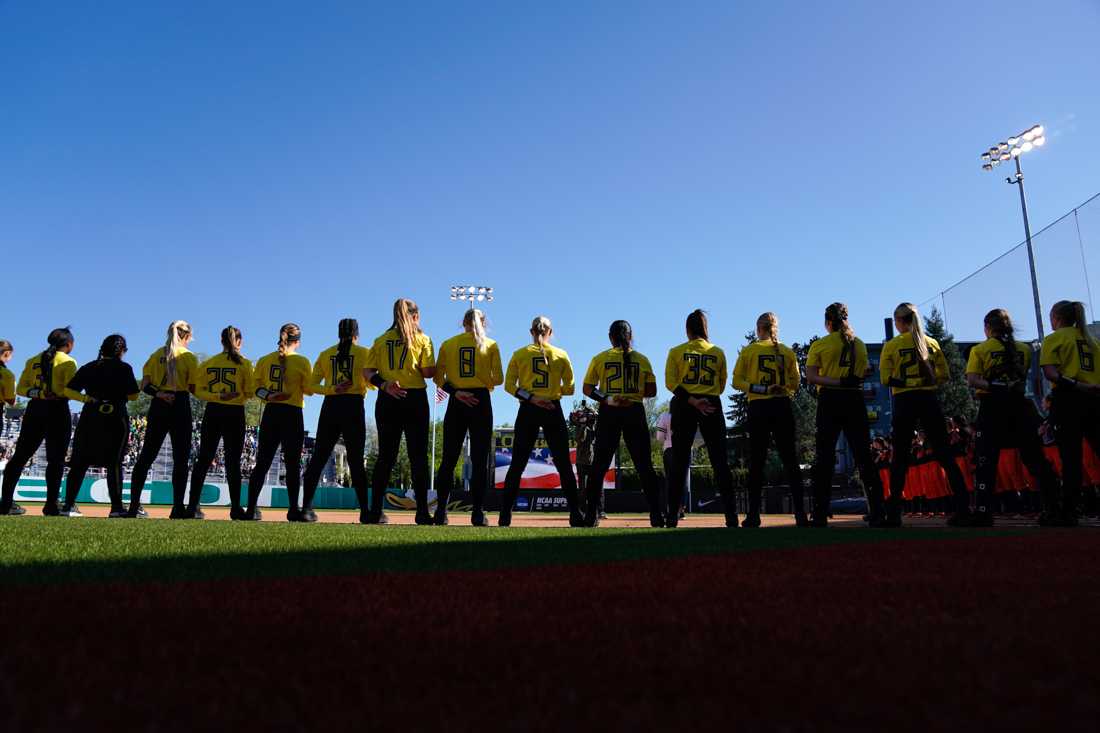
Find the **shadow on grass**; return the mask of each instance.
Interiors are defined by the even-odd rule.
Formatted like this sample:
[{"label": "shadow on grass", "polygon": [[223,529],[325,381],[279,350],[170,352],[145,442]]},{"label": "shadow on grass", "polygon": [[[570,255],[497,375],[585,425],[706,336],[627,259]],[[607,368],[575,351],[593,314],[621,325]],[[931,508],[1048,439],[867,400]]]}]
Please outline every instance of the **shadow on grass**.
[{"label": "shadow on grass", "polygon": [[[81,528],[85,538],[65,534],[66,546],[45,545],[58,528],[50,526],[40,555],[25,547],[21,557],[0,556],[0,589],[21,585],[72,583],[184,581],[235,578],[270,578],[508,569],[552,565],[595,564],[637,560],[744,553],[759,550],[777,550],[847,543],[868,543],[905,539],[963,539],[967,537],[1014,534],[1006,531],[959,532],[934,529],[875,530],[812,530],[784,528],[745,531],[710,528],[667,530],[560,530],[441,528],[273,525],[188,524],[183,532],[175,530],[179,525],[156,522],[105,525],[97,522],[93,529]],[[124,526],[118,537],[104,537],[97,530]]]}]

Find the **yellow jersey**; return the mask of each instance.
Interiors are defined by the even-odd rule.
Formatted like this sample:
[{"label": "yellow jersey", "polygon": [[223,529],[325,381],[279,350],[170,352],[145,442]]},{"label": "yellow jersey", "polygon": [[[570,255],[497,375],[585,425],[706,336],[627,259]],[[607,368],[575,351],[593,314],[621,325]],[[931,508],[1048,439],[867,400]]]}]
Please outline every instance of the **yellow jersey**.
[{"label": "yellow jersey", "polygon": [[166,357],[163,346],[152,353],[143,366],[143,378],[148,378],[151,384],[163,391],[172,392],[191,391],[198,381],[198,361],[194,354],[185,348],[179,348],[175,350],[175,379],[174,384],[168,384]]},{"label": "yellow jersey", "polygon": [[[853,376],[861,378],[866,374],[869,364],[866,344],[856,337],[851,343],[846,342],[839,332],[834,332],[811,343],[807,357],[807,367],[818,367],[820,376],[839,379]],[[834,387],[838,389],[861,390],[861,387]]]},{"label": "yellow jersey", "polygon": [[304,397],[313,393],[310,388],[312,369],[308,358],[296,353],[287,355],[284,362],[277,350],[262,357],[257,363],[253,373],[253,392],[264,388],[272,393],[284,392],[290,396],[285,402],[272,402],[272,404],[286,404],[301,408],[304,406]]},{"label": "yellow jersey", "polygon": [[391,328],[376,339],[371,347],[366,366],[377,371],[385,381],[397,381],[402,388],[425,388],[426,382],[420,370],[435,366],[434,349],[430,338],[422,332],[418,333],[411,345],[404,344],[398,331]]},{"label": "yellow jersey", "polygon": [[[370,350],[358,344],[351,344],[345,357],[339,355],[339,343],[327,349],[320,354],[313,365],[310,389],[313,394],[327,395],[348,394],[364,395],[371,387],[363,375],[369,359]],[[343,393],[336,392],[333,387],[342,383],[351,383],[352,387]]]},{"label": "yellow jersey", "polygon": [[[758,341],[747,345],[739,352],[733,373],[733,387],[748,394],[749,401],[775,398],[792,397],[798,389],[800,382],[799,366],[794,351],[784,344],[775,345],[768,341]],[[769,388],[775,384],[781,387],[782,391],[774,394],[770,392],[759,394],[752,391],[754,384]]]},{"label": "yellow jersey", "polygon": [[564,350],[548,344],[542,347],[532,344],[515,351],[511,357],[504,382],[505,391],[515,396],[517,389],[523,389],[540,398],[551,400],[558,400],[564,395],[571,395],[575,392],[574,376],[569,356]]},{"label": "yellow jersey", "polygon": [[609,396],[618,396],[634,402],[642,402],[646,385],[655,384],[655,377],[649,360],[643,355],[633,350],[629,352],[629,364],[624,358],[622,348],[614,347],[597,355],[591,360],[584,378],[584,383],[598,387]]},{"label": "yellow jersey", "polygon": [[485,338],[483,349],[478,349],[472,334],[464,332],[442,342],[440,346],[434,379],[435,383],[441,387],[448,382],[457,389],[470,389],[485,388],[490,390],[504,382],[502,364],[498,344],[491,339]]},{"label": "yellow jersey", "polygon": [[[1014,340],[1014,352],[1012,356],[1016,369],[1010,369],[1006,362],[1006,351],[1001,340],[991,338],[971,348],[966,367],[966,374],[974,374],[988,381],[1007,379],[1016,380],[1026,377],[1031,361],[1031,350],[1028,344]],[[987,394],[990,390],[978,389],[977,394]]]},{"label": "yellow jersey", "polygon": [[1064,327],[1058,329],[1043,340],[1040,358],[1040,366],[1056,366],[1062,376],[1089,384],[1100,384],[1100,375],[1095,364],[1097,346],[1095,340],[1085,340],[1076,327]]},{"label": "yellow jersey", "polygon": [[[239,365],[231,360],[227,353],[223,352],[202,362],[198,368],[195,387],[195,396],[205,401],[226,405],[243,405],[252,395],[254,390],[253,379],[253,367],[251,362],[242,356]],[[225,400],[221,399],[221,394],[238,392],[237,398]]]},{"label": "yellow jersey", "polygon": [[937,384],[923,385],[915,342],[911,333],[904,333],[896,336],[884,345],[880,357],[880,377],[882,384],[889,385],[891,378],[905,382],[905,387],[892,386],[892,395],[918,390],[936,390],[939,384],[948,380],[949,372],[947,361],[939,344],[934,338],[926,337],[929,360],[934,370]]},{"label": "yellow jersey", "polygon": [[723,350],[704,339],[693,339],[669,350],[667,358],[665,376],[666,386],[669,391],[675,392],[678,387],[683,387],[688,393],[698,396],[720,396],[726,386],[727,361]]},{"label": "yellow jersey", "polygon": [[[59,351],[53,356],[50,384],[45,386],[42,376],[41,353],[28,359],[22,372],[16,388],[16,393],[23,397],[30,397],[28,392],[35,389],[44,391],[54,396],[62,396],[67,399],[82,402],[86,402],[88,398],[81,393],[71,390],[67,386],[77,371],[77,362],[69,355]],[[40,397],[47,396],[40,393]]]},{"label": "yellow jersey", "polygon": [[13,372],[4,365],[0,364],[0,403],[14,403],[16,396],[16,384]]}]

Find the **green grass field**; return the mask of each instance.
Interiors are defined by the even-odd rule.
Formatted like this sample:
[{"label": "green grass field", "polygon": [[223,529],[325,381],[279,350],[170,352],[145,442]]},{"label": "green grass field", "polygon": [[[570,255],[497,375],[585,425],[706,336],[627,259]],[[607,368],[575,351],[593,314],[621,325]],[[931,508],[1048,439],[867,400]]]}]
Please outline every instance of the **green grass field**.
[{"label": "green grass field", "polygon": [[906,539],[960,537],[957,531],[934,529],[873,530],[859,529],[815,531],[785,528],[751,531],[712,528],[667,530],[635,529],[502,528],[387,526],[263,523],[71,520],[39,517],[0,518],[0,573],[8,583],[31,584],[71,582],[205,580],[236,577],[275,577],[354,575],[370,572],[426,572],[456,570],[483,570],[557,564],[564,565],[722,554],[755,550],[794,548],[831,544]]}]

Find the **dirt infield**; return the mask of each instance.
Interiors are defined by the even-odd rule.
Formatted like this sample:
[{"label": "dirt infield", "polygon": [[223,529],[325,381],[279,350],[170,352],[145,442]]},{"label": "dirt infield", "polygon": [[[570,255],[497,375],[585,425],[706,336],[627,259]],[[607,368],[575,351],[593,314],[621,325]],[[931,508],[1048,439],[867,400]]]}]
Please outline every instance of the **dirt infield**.
[{"label": "dirt infield", "polygon": [[1100,636],[1095,631],[1100,605],[1099,532],[1081,530],[833,546],[704,557],[502,570],[168,583],[10,587],[0,589],[7,634],[0,651],[0,719],[3,730],[270,728],[346,726],[350,722],[381,729],[523,730],[700,728],[798,730],[1093,730],[1100,707]]}]

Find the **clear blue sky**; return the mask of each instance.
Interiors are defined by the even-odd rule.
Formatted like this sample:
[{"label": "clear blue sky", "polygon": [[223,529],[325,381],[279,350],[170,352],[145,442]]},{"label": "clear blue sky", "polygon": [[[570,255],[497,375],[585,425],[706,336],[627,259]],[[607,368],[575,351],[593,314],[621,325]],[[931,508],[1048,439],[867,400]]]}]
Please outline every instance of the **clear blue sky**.
[{"label": "clear blue sky", "polygon": [[[437,344],[457,330],[462,309],[447,300],[448,286],[461,281],[496,286],[491,329],[506,355],[526,342],[530,317],[548,313],[578,372],[606,342],[607,323],[623,316],[634,323],[637,347],[662,366],[667,348],[681,341],[685,313],[698,305],[711,311],[713,340],[733,355],[762,310],[779,312],[783,339],[803,341],[821,330],[821,311],[833,299],[848,301],[858,333],[881,339],[881,320],[899,300],[922,301],[1022,238],[1016,191],[978,168],[978,152],[1038,120],[1050,130],[1048,146],[1026,158],[1032,221],[1041,226],[1100,189],[1100,7],[1095,2],[897,3],[590,3],[287,3],[0,3],[0,230],[5,278],[0,337],[14,341],[19,366],[57,325],[73,324],[79,361],[91,359],[102,336],[119,329],[131,342],[131,361],[139,366],[175,317],[194,323],[198,351],[215,352],[223,325],[239,325],[253,359],[270,350],[282,321],[298,321],[309,357],[335,341],[337,319],[353,314],[370,337],[388,326],[392,299],[405,295],[421,303],[424,326]],[[498,421],[512,419],[515,404],[501,392],[495,400]]]}]

